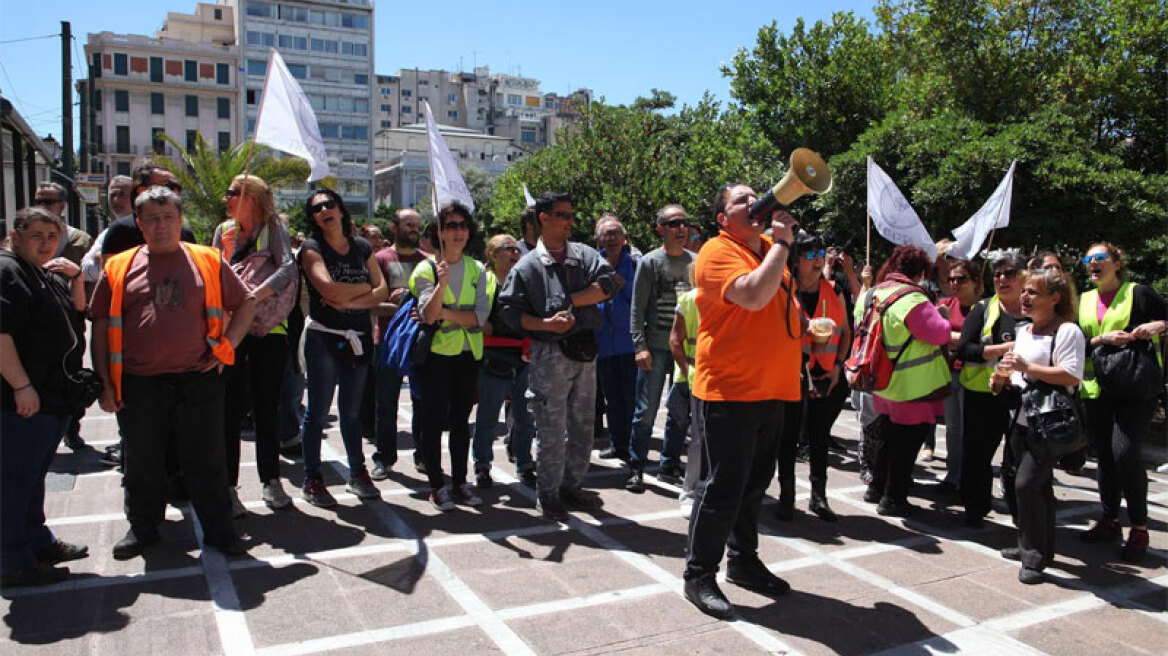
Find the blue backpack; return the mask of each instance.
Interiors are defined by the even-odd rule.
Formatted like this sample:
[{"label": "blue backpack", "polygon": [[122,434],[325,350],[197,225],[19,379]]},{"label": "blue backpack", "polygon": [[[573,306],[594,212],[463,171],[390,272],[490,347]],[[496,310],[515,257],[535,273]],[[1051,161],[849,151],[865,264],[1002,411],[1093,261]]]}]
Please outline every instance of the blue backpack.
[{"label": "blue backpack", "polygon": [[413,376],[413,346],[416,340],[421,324],[412,318],[411,314],[417,307],[417,300],[413,295],[409,295],[391,319],[383,336],[380,363],[402,376]]}]

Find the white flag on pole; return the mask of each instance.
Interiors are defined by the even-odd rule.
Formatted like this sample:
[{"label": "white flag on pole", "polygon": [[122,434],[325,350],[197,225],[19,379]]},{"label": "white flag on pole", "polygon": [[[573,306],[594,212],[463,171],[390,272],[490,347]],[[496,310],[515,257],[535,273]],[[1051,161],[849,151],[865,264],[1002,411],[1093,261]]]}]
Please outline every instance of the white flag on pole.
[{"label": "white flag on pole", "polygon": [[255,127],[254,141],[305,159],[312,168],[307,181],[311,182],[328,176],[330,172],[324,145],[319,132],[319,128],[312,106],[299,85],[293,77],[278,52],[273,48],[270,53],[264,87]]},{"label": "white flag on pole", "polygon": [[521,186],[523,186],[523,191],[527,207],[531,207],[535,205],[536,201],[534,197],[530,193],[525,183]]},{"label": "white flag on pole", "polygon": [[434,211],[455,200],[473,212],[475,208],[470,192],[445,141],[441,135],[433,118],[428,101],[422,101],[426,117],[430,167],[433,183]]},{"label": "white flag on pole", "polygon": [[950,256],[959,259],[973,259],[992,230],[1004,228],[1009,225],[1012,191],[1016,162],[1014,161],[1003,179],[985,204],[966,222],[951,232],[958,240],[947,250]]},{"label": "white flag on pole", "polygon": [[918,247],[925,251],[932,260],[936,258],[936,246],[914,210],[887,174],[869,156],[867,171],[867,202],[868,212],[879,233],[888,240],[898,245],[909,245]]}]

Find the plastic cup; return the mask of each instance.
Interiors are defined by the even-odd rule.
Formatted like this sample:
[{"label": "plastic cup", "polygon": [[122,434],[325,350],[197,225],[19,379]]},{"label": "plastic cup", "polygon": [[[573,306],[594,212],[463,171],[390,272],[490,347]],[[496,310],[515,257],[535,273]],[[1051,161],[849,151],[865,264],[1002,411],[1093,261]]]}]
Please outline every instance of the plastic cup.
[{"label": "plastic cup", "polygon": [[830,340],[835,330],[836,326],[835,322],[831,319],[826,317],[821,317],[810,320],[808,330],[813,343],[824,344]]}]

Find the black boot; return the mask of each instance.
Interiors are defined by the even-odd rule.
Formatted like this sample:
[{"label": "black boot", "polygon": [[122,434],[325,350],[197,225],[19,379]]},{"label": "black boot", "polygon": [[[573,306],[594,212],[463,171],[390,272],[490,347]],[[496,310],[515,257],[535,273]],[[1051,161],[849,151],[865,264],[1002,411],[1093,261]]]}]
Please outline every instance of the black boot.
[{"label": "black boot", "polygon": [[825,483],[820,482],[818,483],[813,483],[811,496],[809,506],[809,510],[825,521],[832,522],[837,521],[838,517],[830,507],[828,503],[825,491]]}]

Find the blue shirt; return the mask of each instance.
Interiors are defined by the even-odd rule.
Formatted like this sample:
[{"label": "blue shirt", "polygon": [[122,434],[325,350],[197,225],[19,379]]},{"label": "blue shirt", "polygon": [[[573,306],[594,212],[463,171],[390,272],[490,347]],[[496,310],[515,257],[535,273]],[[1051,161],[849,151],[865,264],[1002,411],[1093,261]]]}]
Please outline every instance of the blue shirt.
[{"label": "blue shirt", "polygon": [[629,354],[634,352],[633,342],[630,330],[633,286],[637,264],[626,247],[615,270],[626,282],[613,298],[598,305],[602,319],[602,327],[595,332],[598,343],[598,358]]}]

